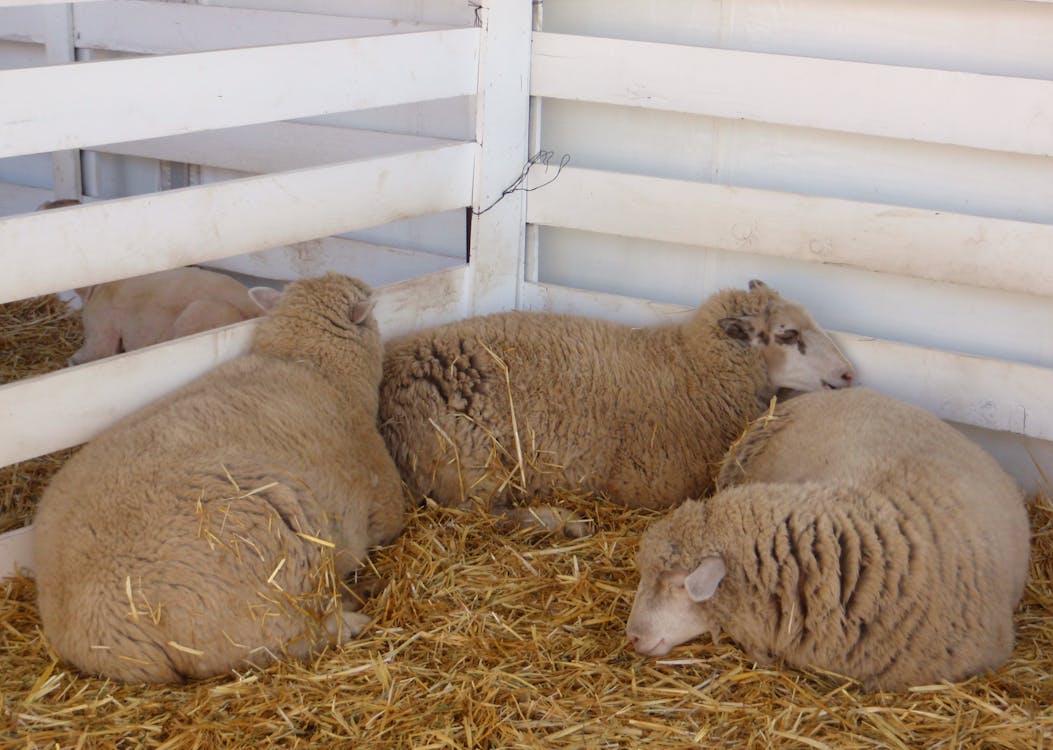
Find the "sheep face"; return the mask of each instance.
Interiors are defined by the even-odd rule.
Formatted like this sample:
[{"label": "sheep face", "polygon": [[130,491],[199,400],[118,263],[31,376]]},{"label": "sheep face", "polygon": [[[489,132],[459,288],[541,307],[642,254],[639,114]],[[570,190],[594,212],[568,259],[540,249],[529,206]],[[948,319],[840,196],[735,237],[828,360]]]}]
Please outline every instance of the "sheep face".
[{"label": "sheep face", "polygon": [[709,602],[726,574],[724,559],[718,554],[706,554],[693,568],[684,563],[680,544],[669,540],[678,522],[679,514],[675,512],[647,530],[641,540],[637,560],[641,577],[627,625],[627,638],[638,653],[655,656],[665,655],[674,647],[709,632],[716,641],[720,631],[720,624]]},{"label": "sheep face", "polygon": [[767,367],[769,382],[773,389],[788,389],[802,391],[843,388],[851,385],[854,379],[854,369],[826,332],[819,326],[804,307],[794,302],[783,299],[766,288],[763,282],[750,281],[750,291],[764,290],[772,296],[760,313],[720,319],[719,324],[729,337],[761,350]]},{"label": "sheep face", "polygon": [[[694,599],[692,580],[696,585],[702,580],[695,570],[689,573],[684,568],[674,567],[643,579],[638,588],[626,630],[628,640],[639,653],[652,656],[665,655],[674,647],[709,632],[715,640],[719,632],[719,627],[702,603]],[[720,557],[707,559],[718,561]]]}]

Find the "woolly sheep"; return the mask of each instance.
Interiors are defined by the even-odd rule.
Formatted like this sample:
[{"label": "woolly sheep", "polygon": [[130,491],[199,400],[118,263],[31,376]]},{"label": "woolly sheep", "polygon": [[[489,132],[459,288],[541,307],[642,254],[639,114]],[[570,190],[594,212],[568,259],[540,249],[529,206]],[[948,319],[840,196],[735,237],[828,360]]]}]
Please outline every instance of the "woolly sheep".
[{"label": "woolly sheep", "polygon": [[1023,591],[1028,567],[1029,529],[1021,492],[993,458],[953,429],[925,411],[870,390],[858,388],[840,392],[807,394],[778,406],[771,418],[761,417],[729,453],[719,479],[720,492],[708,500],[687,502],[646,530],[637,553],[641,579],[626,631],[637,651],[655,656],[708,631],[716,637],[722,628],[758,662],[779,658],[792,667],[812,666],[858,678],[867,690],[893,689],[940,680],[955,680],[1000,666],[1014,647],[1012,612]]},{"label": "woolly sheep", "polygon": [[[104,357],[254,318],[261,312],[248,296],[248,291],[242,284],[223,274],[199,268],[181,268],[75,289],[82,302],[81,314],[85,335],[85,344],[69,359],[72,366]],[[60,199],[42,203],[36,210],[41,211],[81,205],[78,199]]]},{"label": "woolly sheep", "polygon": [[[853,368],[803,307],[784,299],[760,281],[752,281],[749,291],[725,290],[710,297],[686,323],[635,329],[603,320],[548,313],[514,312],[480,317],[411,335],[389,344],[385,357],[380,406],[381,431],[406,483],[417,496],[428,495],[443,505],[467,505],[470,494],[528,526],[533,516],[550,528],[569,516],[558,509],[507,508],[513,494],[532,495],[558,488],[581,488],[603,494],[627,506],[667,507],[711,490],[714,468],[732,441],[779,387],[806,390],[851,385]],[[513,471],[494,470],[501,463],[514,465]]]},{"label": "woolly sheep", "polygon": [[69,360],[74,365],[254,318],[261,312],[250,298],[246,287],[234,279],[221,273],[193,267],[168,270],[76,289],[83,303],[81,312],[85,333],[85,343]]},{"label": "woolly sheep", "polygon": [[282,295],[269,289],[253,289],[253,296],[272,311],[258,326],[250,351],[103,432],[80,451],[57,473],[43,495],[36,517],[36,573],[43,630],[57,653],[84,671],[131,682],[174,682],[217,675],[247,664],[267,664],[282,651],[302,659],[334,640],[345,642],[367,625],[369,617],[345,609],[339,582],[364,562],[369,547],[392,540],[403,527],[402,483],[376,429],[377,390],[381,374],[381,345],[368,285],[336,274],[291,283]]}]

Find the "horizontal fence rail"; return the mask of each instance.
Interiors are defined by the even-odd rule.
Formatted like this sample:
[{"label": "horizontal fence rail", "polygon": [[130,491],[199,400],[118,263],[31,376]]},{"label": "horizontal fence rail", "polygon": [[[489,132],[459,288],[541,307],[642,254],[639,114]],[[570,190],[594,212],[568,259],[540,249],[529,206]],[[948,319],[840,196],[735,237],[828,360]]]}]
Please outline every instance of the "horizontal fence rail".
[{"label": "horizontal fence rail", "polygon": [[[478,82],[479,29],[457,29],[352,39],[0,71],[0,133],[0,158],[213,129],[474,94]],[[259,84],[265,70],[267,85]]]},{"label": "horizontal fence rail", "polygon": [[[831,336],[857,369],[859,385],[874,385],[886,393],[926,408],[942,418],[994,430],[1011,432],[1045,440],[1053,440],[1053,400],[1048,397],[1053,369],[910,345],[851,334],[834,332]],[[524,309],[547,310],[607,318],[635,325],[648,325],[679,320],[690,314],[691,308],[547,284],[527,283],[524,290],[523,303]]]},{"label": "horizontal fence rail", "polygon": [[[73,25],[77,47],[81,48],[151,54],[171,54],[278,44],[403,33],[444,28],[448,26],[381,19],[246,9],[144,0],[111,0],[107,2],[87,2],[73,5]],[[40,6],[5,7],[0,2],[0,39],[41,43],[46,42],[46,18]]]},{"label": "horizontal fence rail", "polygon": [[56,5],[73,3],[77,4],[97,2],[101,0],[0,0],[0,8],[24,6],[33,6]]},{"label": "horizontal fence rail", "polygon": [[862,269],[1045,296],[1053,289],[1053,225],[1016,221],[731,186],[568,167],[553,181],[551,171],[536,166],[531,172],[530,187],[551,183],[530,193],[526,220],[531,223],[774,256],[789,259],[847,265]]},{"label": "horizontal fence rail", "polygon": [[455,140],[290,122],[275,122],[134,141],[101,145],[88,149],[93,151],[199,165],[256,174],[292,170],[396,153],[421,150],[460,143]]},{"label": "horizontal fence rail", "polygon": [[708,48],[539,32],[533,36],[531,94],[539,96],[758,121],[1039,155],[1053,155],[1053,81]]},{"label": "horizontal fence rail", "polygon": [[418,152],[246,178],[231,181],[0,219],[0,303],[42,294],[245,253],[377,225],[414,216],[469,206],[477,144],[465,143]]},{"label": "horizontal fence rail", "polygon": [[[127,415],[247,350],[256,321],[241,323],[36,377],[0,386],[0,418],[4,426],[4,440],[0,442],[0,465],[6,465],[84,442],[120,418]],[[465,315],[465,269],[461,266],[378,289],[378,302],[375,312],[385,339],[427,326],[457,320]]]}]

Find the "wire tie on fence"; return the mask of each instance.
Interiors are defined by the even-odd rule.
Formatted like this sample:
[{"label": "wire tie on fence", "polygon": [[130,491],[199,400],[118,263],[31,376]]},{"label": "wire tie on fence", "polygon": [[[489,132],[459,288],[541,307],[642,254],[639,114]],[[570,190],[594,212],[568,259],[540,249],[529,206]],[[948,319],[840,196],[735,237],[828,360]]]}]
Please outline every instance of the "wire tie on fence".
[{"label": "wire tie on fence", "polygon": [[522,187],[526,180],[532,167],[538,164],[543,164],[547,170],[554,153],[550,150],[541,150],[528,159],[519,176],[507,187],[501,193],[490,205],[479,211],[473,211],[474,216],[480,216],[493,208],[508,195],[517,191],[530,192],[546,186],[556,180],[565,166],[570,162],[571,156],[565,153],[560,160],[555,175],[541,184],[530,187]]}]

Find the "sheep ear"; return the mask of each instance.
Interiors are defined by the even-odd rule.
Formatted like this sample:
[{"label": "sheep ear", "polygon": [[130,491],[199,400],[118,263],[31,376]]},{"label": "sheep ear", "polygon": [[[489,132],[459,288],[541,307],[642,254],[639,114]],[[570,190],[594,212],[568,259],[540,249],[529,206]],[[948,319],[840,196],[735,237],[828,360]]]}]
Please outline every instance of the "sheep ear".
[{"label": "sheep ear", "polygon": [[752,323],[748,317],[727,317],[719,320],[718,323],[728,336],[733,339],[750,342],[754,328]]},{"label": "sheep ear", "polygon": [[758,279],[751,279],[748,284],[749,291],[753,291],[757,289],[764,289],[768,286],[762,281]]},{"label": "sheep ear", "polygon": [[684,584],[690,598],[696,602],[702,602],[711,598],[726,574],[726,567],[722,558],[718,556],[712,556],[704,559],[684,580]]},{"label": "sheep ear", "polygon": [[357,303],[352,308],[350,316],[353,324],[362,324],[372,312],[375,307],[377,300],[371,296]]},{"label": "sheep ear", "polygon": [[261,310],[268,314],[274,310],[281,296],[281,292],[269,287],[260,286],[249,289],[248,293],[251,298]]}]

